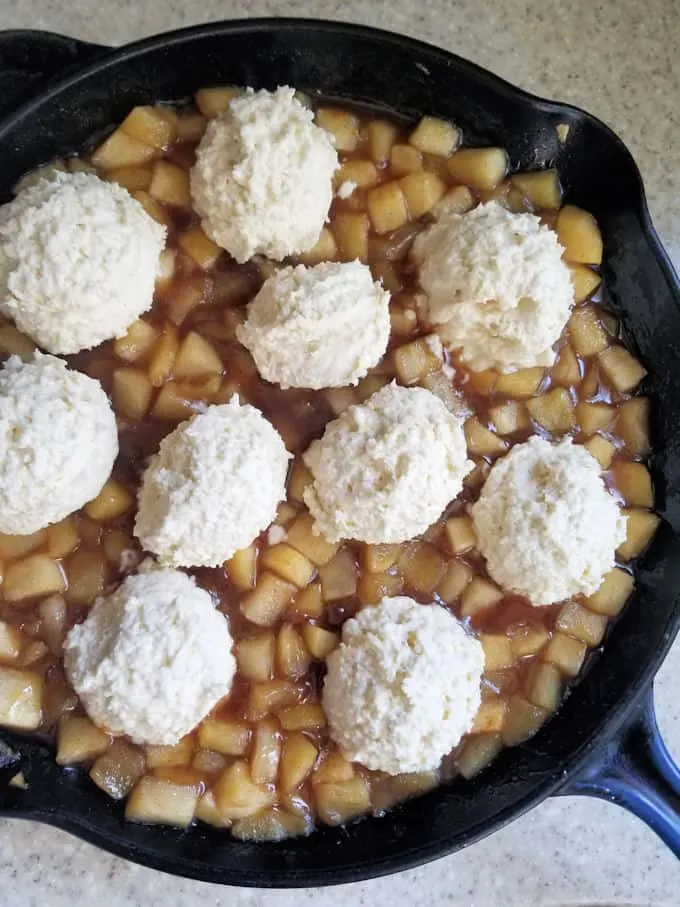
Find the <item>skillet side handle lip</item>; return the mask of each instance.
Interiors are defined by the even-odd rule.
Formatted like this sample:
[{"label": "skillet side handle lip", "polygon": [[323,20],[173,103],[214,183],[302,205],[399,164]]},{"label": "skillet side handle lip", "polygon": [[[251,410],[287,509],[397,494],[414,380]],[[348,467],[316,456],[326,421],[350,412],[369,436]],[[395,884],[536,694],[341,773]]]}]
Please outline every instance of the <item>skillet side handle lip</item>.
[{"label": "skillet side handle lip", "polygon": [[36,96],[52,81],[85,65],[106,52],[109,48],[49,32],[28,29],[0,31],[0,122],[10,116],[23,104]]},{"label": "skillet side handle lip", "polygon": [[664,841],[676,857],[680,858],[680,766],[676,765],[665,744],[658,726],[655,712],[652,686],[650,685],[621,731],[587,767],[577,779],[571,781],[559,794],[580,794],[596,797],[621,806],[639,818]]}]

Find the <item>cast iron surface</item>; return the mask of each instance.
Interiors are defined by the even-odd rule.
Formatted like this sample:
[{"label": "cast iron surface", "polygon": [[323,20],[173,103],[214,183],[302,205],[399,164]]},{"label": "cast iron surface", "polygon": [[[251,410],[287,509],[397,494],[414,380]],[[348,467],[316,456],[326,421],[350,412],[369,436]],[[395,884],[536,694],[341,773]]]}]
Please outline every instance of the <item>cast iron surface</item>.
[{"label": "cast iron surface", "polygon": [[[641,709],[639,702],[678,629],[680,588],[680,292],[669,263],[650,224],[639,173],[628,151],[606,126],[580,110],[534,98],[461,59],[425,44],[361,27],[304,20],[248,20],[175,32],[109,52],[56,36],[28,32],[0,34],[0,67],[9,60],[14,73],[29,73],[35,97],[13,113],[14,98],[0,113],[0,201],[9,197],[12,186],[23,173],[59,155],[71,153],[124,116],[134,104],[185,98],[202,85],[228,83],[271,88],[284,82],[310,92],[387,108],[414,119],[425,112],[457,121],[468,143],[504,145],[514,168],[558,167],[568,201],[585,206],[596,215],[605,239],[604,275],[623,323],[649,373],[643,389],[653,397],[654,476],[658,508],[665,520],[652,546],[638,566],[635,596],[557,715],[528,744],[503,752],[487,771],[471,782],[457,781],[391,811],[387,816],[362,820],[342,829],[323,828],[309,838],[269,845],[244,844],[202,825],[187,832],[122,823],[122,805],[114,804],[79,771],[56,768],[50,748],[4,733],[4,740],[19,752],[29,789],[0,788],[0,812],[56,824],[108,850],[153,867],[209,881],[254,886],[302,886],[346,882],[405,869],[467,845],[573,781],[594,788],[593,758],[604,750],[608,766],[642,727],[637,718],[620,745],[611,742]],[[656,760],[652,768],[662,796],[669,796],[671,776],[663,780]],[[561,123],[570,124],[569,140],[561,146],[554,128]],[[64,79],[53,81],[62,64],[72,68]]]}]

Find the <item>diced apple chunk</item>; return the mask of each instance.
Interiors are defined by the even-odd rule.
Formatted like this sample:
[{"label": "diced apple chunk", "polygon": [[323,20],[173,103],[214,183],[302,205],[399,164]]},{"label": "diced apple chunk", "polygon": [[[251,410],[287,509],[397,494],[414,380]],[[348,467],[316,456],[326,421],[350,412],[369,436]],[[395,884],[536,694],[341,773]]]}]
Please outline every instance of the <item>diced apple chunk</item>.
[{"label": "diced apple chunk", "polygon": [[551,371],[551,379],[553,385],[559,385],[568,387],[573,386],[579,383],[581,379],[580,366],[575,354],[571,346],[566,345],[561,350],[554,366]]},{"label": "diced apple chunk", "polygon": [[307,647],[314,658],[320,660],[325,659],[327,655],[336,648],[339,643],[339,638],[337,634],[333,632],[311,624],[305,624],[302,629],[302,635]]},{"label": "diced apple chunk", "polygon": [[23,730],[33,730],[39,727],[42,717],[43,680],[39,675],[27,670],[19,670],[8,667],[0,666],[0,725]]},{"label": "diced apple chunk", "polygon": [[222,251],[220,247],[207,236],[200,226],[194,226],[180,235],[177,240],[179,247],[193,259],[200,268],[206,270],[214,266]]},{"label": "diced apple chunk", "polygon": [[495,392],[518,400],[532,397],[537,393],[545,375],[545,370],[539,366],[517,370],[511,373],[499,375],[494,385]]},{"label": "diced apple chunk", "polygon": [[172,219],[169,213],[156,199],[151,196],[147,190],[134,190],[132,193],[133,197],[140,203],[148,215],[154,220],[160,224],[168,228],[172,226]]},{"label": "diced apple chunk", "polygon": [[46,537],[46,530],[40,530],[36,532],[28,535],[11,535],[0,532],[0,558],[8,560],[13,560],[17,558],[22,557],[39,548],[45,543]]},{"label": "diced apple chunk", "polygon": [[485,734],[492,733],[496,733],[502,730],[507,709],[507,703],[505,699],[498,697],[493,698],[482,702],[476,716],[470,733],[474,734],[481,733]]},{"label": "diced apple chunk", "polygon": [[281,736],[276,722],[272,719],[264,719],[257,724],[253,734],[253,746],[250,769],[252,780],[257,784],[272,783],[276,780],[281,752]]},{"label": "diced apple chunk", "polygon": [[141,421],[145,416],[150,406],[153,393],[153,389],[146,372],[136,368],[126,367],[115,370],[113,377],[112,399],[116,412],[122,416],[133,421]]},{"label": "diced apple chunk", "polygon": [[314,564],[306,557],[294,548],[284,542],[265,549],[260,558],[263,567],[271,570],[287,581],[301,588],[305,587],[312,579],[316,571]]},{"label": "diced apple chunk", "polygon": [[363,550],[362,562],[365,570],[372,573],[379,573],[384,572],[394,565],[401,553],[402,549],[401,545],[397,544],[366,544]]},{"label": "diced apple chunk", "polygon": [[575,418],[582,432],[587,435],[592,435],[599,431],[604,430],[609,428],[614,420],[615,415],[615,411],[612,406],[600,402],[588,403],[579,402],[575,408]]},{"label": "diced apple chunk", "polygon": [[325,606],[321,592],[321,587],[319,582],[314,582],[309,585],[298,593],[293,603],[288,610],[288,614],[315,619],[321,618],[324,614]]},{"label": "diced apple chunk", "polygon": [[354,777],[346,781],[316,784],[315,789],[316,802],[318,813],[322,821],[329,825],[340,825],[368,811],[371,806],[369,790],[365,781],[359,777]]},{"label": "diced apple chunk", "polygon": [[552,637],[544,653],[545,660],[555,665],[566,675],[573,677],[578,674],[583,664],[587,649],[586,644],[569,636],[556,632]]},{"label": "diced apple chunk", "polygon": [[503,593],[501,589],[493,583],[481,577],[473,577],[467,586],[462,596],[461,615],[462,618],[470,617],[480,611],[492,607],[500,602],[503,597]]},{"label": "diced apple chunk", "polygon": [[120,800],[127,796],[144,773],[145,769],[145,761],[144,756],[140,749],[121,739],[116,739],[112,744],[94,763],[89,774],[94,783],[113,799]]},{"label": "diced apple chunk", "polygon": [[146,321],[140,319],[132,324],[128,329],[126,334],[121,338],[114,340],[113,345],[114,352],[117,357],[127,362],[135,363],[145,358],[151,351],[158,337],[156,329]]},{"label": "diced apple chunk", "polygon": [[477,538],[471,518],[467,516],[461,516],[448,519],[445,525],[446,534],[452,554],[460,554],[476,546],[477,542]]},{"label": "diced apple chunk", "polygon": [[355,184],[360,187],[369,187],[374,185],[378,180],[378,172],[375,164],[371,161],[363,159],[353,159],[344,162],[336,173],[334,178],[337,185],[341,185],[346,182],[350,182]]},{"label": "diced apple chunk", "polygon": [[4,621],[0,621],[0,662],[10,662],[14,661],[19,657],[24,641],[23,634],[15,627]]},{"label": "diced apple chunk", "polygon": [[562,193],[557,172],[554,168],[541,171],[521,173],[512,175],[512,181],[535,208],[559,209],[562,201]]},{"label": "diced apple chunk", "polygon": [[568,323],[572,344],[577,354],[584,357],[591,356],[600,353],[610,345],[610,338],[601,321],[596,309],[590,305],[585,305],[577,308],[573,311]]},{"label": "diced apple chunk", "polygon": [[37,597],[64,591],[66,584],[62,568],[56,561],[44,555],[29,555],[29,556],[12,564],[7,568],[3,585],[3,594],[6,601],[11,602],[18,602],[28,598]]},{"label": "diced apple chunk", "polygon": [[326,726],[327,722],[326,716],[321,705],[313,703],[307,703],[282,710],[277,714],[283,730],[292,731],[314,730]]},{"label": "diced apple chunk", "polygon": [[357,566],[351,553],[348,549],[344,548],[339,550],[331,560],[319,567],[319,576],[321,584],[322,595],[326,601],[333,601],[355,595],[357,588]]},{"label": "diced apple chunk", "polygon": [[584,445],[585,449],[597,460],[602,470],[608,470],[611,465],[617,449],[613,443],[599,434],[594,434]]},{"label": "diced apple chunk", "polygon": [[316,123],[331,134],[337,151],[350,152],[355,150],[359,142],[359,120],[355,115],[341,109],[326,107],[322,107],[316,110]]},{"label": "diced apple chunk", "polygon": [[91,159],[95,166],[104,170],[109,170],[126,167],[143,165],[152,159],[157,153],[157,149],[128,135],[120,129],[116,129],[94,152]]},{"label": "diced apple chunk", "polygon": [[549,663],[536,664],[528,676],[527,695],[530,702],[549,713],[556,711],[561,698],[563,681],[561,672],[553,665]]},{"label": "diced apple chunk", "polygon": [[510,435],[520,431],[524,431],[530,427],[530,422],[528,413],[524,404],[519,401],[509,400],[504,403],[491,408],[489,412],[489,416],[495,427],[497,432],[502,435]]},{"label": "diced apple chunk", "polygon": [[276,623],[287,607],[296,591],[296,587],[268,571],[264,571],[260,576],[255,587],[241,602],[241,610],[244,616],[252,623],[262,626],[271,626]]},{"label": "diced apple chunk", "polygon": [[312,516],[307,513],[303,513],[297,518],[288,531],[286,541],[318,567],[324,566],[335,556],[339,547],[338,543],[329,543],[319,534],[314,533]]},{"label": "diced apple chunk", "polygon": [[427,171],[421,171],[406,175],[399,180],[399,184],[405,197],[411,219],[417,219],[432,210],[436,204],[446,192],[446,184],[434,173]]},{"label": "diced apple chunk", "polygon": [[104,486],[97,497],[88,503],[85,507],[85,512],[90,518],[101,522],[116,519],[131,509],[135,503],[134,497],[129,490],[119,482],[113,479],[109,479]]},{"label": "diced apple chunk", "polygon": [[232,824],[231,820],[223,816],[217,807],[213,791],[208,789],[199,797],[195,812],[195,819],[217,828],[230,828]]},{"label": "diced apple chunk", "polygon": [[424,542],[414,542],[407,545],[399,561],[399,568],[408,584],[419,593],[428,594],[433,591],[442,578],[446,569],[446,561],[434,547]]},{"label": "diced apple chunk", "polygon": [[585,265],[579,264],[571,264],[569,267],[572,283],[574,290],[574,298],[576,303],[582,302],[592,295],[599,286],[601,282],[600,276],[591,268]]},{"label": "diced apple chunk", "polygon": [[503,741],[506,746],[515,746],[527,740],[537,732],[547,717],[547,711],[516,694],[511,697],[508,706],[508,711],[502,733]]},{"label": "diced apple chunk", "polygon": [[163,768],[186,765],[192,761],[194,749],[194,741],[191,735],[187,735],[179,740],[176,744],[170,745],[149,745],[145,747],[145,752],[148,769]]},{"label": "diced apple chunk", "polygon": [[409,136],[409,143],[423,153],[446,157],[450,155],[460,143],[460,130],[450,122],[430,116],[423,116],[417,126]]},{"label": "diced apple chunk", "polygon": [[191,198],[189,186],[189,176],[187,171],[180,167],[167,161],[161,160],[156,163],[153,170],[152,179],[149,189],[149,194],[159,202],[179,207],[191,207]]},{"label": "diced apple chunk", "polygon": [[628,572],[615,567],[604,578],[602,583],[596,592],[586,598],[585,603],[588,609],[598,615],[609,617],[615,616],[622,610],[634,587],[634,579]]},{"label": "diced apple chunk", "polygon": [[235,646],[235,654],[239,670],[246,679],[253,681],[264,682],[272,679],[274,671],[275,645],[275,636],[271,633],[262,633],[255,637],[240,639]]},{"label": "diced apple chunk", "polygon": [[232,100],[243,93],[242,89],[232,86],[220,86],[211,88],[203,88],[198,90],[195,95],[196,106],[202,115],[207,118],[213,118],[224,112]]},{"label": "diced apple chunk", "polygon": [[253,815],[273,804],[275,796],[272,790],[262,785],[255,784],[251,777],[247,763],[239,760],[230,765],[219,778],[213,790],[217,806],[221,814],[230,819],[238,819]]},{"label": "diced apple chunk", "polygon": [[155,387],[161,387],[169,377],[172,372],[175,359],[179,347],[177,332],[173,326],[166,324],[165,328],[152,355],[148,371],[150,383]]},{"label": "diced apple chunk", "polygon": [[461,183],[477,190],[492,190],[499,184],[505,175],[508,165],[506,152],[500,148],[476,148],[460,150],[454,153],[448,162],[448,171],[455,182]]},{"label": "diced apple chunk", "polygon": [[545,627],[528,624],[524,624],[513,628],[510,638],[510,642],[514,656],[518,659],[527,656],[534,655],[541,650],[548,640],[549,633]]},{"label": "diced apple chunk", "polygon": [[468,451],[471,455],[486,456],[501,456],[507,449],[507,443],[487,428],[482,425],[477,417],[472,417],[467,419],[464,425],[464,431],[466,439]]},{"label": "diced apple chunk", "polygon": [[281,680],[251,685],[248,703],[248,716],[250,720],[258,721],[269,714],[278,712],[282,709],[295,705],[299,699],[298,690],[289,680]]},{"label": "diced apple chunk", "polygon": [[365,573],[360,576],[357,589],[359,598],[363,604],[375,604],[383,598],[401,594],[404,586],[404,577],[397,573]]},{"label": "diced apple chunk", "polygon": [[654,513],[643,510],[625,510],[626,522],[626,539],[617,550],[617,555],[623,560],[629,560],[641,554],[647,547],[651,541],[660,523],[660,518]]},{"label": "diced apple chunk", "polygon": [[102,549],[96,550],[79,550],[67,560],[66,571],[68,578],[68,587],[65,595],[70,604],[91,604],[96,597],[102,593],[107,582],[109,568],[106,556]]},{"label": "diced apple chunk", "polygon": [[502,748],[503,742],[500,734],[484,734],[468,739],[456,759],[456,767],[464,778],[469,779],[477,775],[493,761]]},{"label": "diced apple chunk", "polygon": [[198,799],[197,789],[192,786],[176,784],[162,778],[146,775],[140,779],[127,800],[125,815],[126,820],[147,823],[168,825],[187,828],[193,819]]},{"label": "diced apple chunk", "polygon": [[472,577],[472,571],[468,564],[462,561],[456,560],[451,560],[448,564],[444,575],[437,588],[437,594],[445,602],[450,603],[459,599]]},{"label": "diced apple chunk", "polygon": [[394,350],[393,359],[395,371],[401,383],[407,386],[421,382],[427,375],[442,368],[442,358],[434,350],[426,338],[419,338]]},{"label": "diced apple chunk", "polygon": [[654,504],[654,496],[651,478],[648,470],[642,463],[627,461],[618,461],[613,464],[611,471],[612,478],[615,486],[624,499],[627,506],[646,509],[651,509]]},{"label": "diced apple chunk", "polygon": [[257,572],[257,549],[254,544],[249,547],[236,552],[229,561],[226,562],[225,567],[230,580],[240,589],[248,590],[252,588],[255,584]]},{"label": "diced apple chunk", "polygon": [[368,248],[369,218],[364,212],[343,212],[336,213],[332,220],[331,228],[342,260],[349,261],[357,259],[365,263],[368,259]]},{"label": "diced apple chunk", "polygon": [[180,345],[172,367],[173,376],[179,380],[184,379],[195,380],[210,374],[221,374],[223,370],[222,361],[211,344],[196,331],[190,331],[185,337]]},{"label": "diced apple chunk", "polygon": [[649,436],[649,400],[645,397],[637,397],[626,401],[620,405],[615,427],[615,431],[623,440],[626,450],[633,456],[645,456],[649,453],[651,448]]},{"label": "diced apple chunk", "polygon": [[572,428],[574,424],[574,417],[573,404],[569,392],[564,388],[556,388],[541,396],[533,398],[527,401],[526,405],[533,420],[550,432],[564,432]]},{"label": "diced apple chunk", "polygon": [[486,671],[498,671],[512,666],[515,662],[515,658],[510,639],[506,635],[485,633],[480,635],[480,641],[484,650]]},{"label": "diced apple chunk", "polygon": [[284,624],[279,632],[277,642],[277,663],[280,674],[293,680],[297,680],[305,675],[309,669],[311,659],[311,655],[296,629],[291,624]]},{"label": "diced apple chunk", "polygon": [[369,191],[367,195],[367,209],[374,230],[380,234],[388,233],[404,225],[409,220],[409,215],[405,196],[399,183],[392,181],[379,186]]},{"label": "diced apple chunk", "polygon": [[282,791],[290,792],[299,786],[311,773],[318,756],[318,750],[311,741],[300,733],[293,733],[288,735],[283,745],[279,770],[279,785]]},{"label": "diced apple chunk", "polygon": [[394,176],[398,177],[423,170],[422,169],[423,164],[421,152],[413,146],[402,144],[394,144],[391,150],[390,159],[390,168]]},{"label": "diced apple chunk", "polygon": [[97,726],[87,717],[65,716],[60,720],[57,741],[57,747],[56,760],[59,765],[67,765],[87,761],[98,756],[108,748],[110,741],[108,734]]},{"label": "diced apple chunk", "polygon": [[556,230],[559,241],[565,250],[564,256],[568,262],[595,265],[600,265],[602,258],[603,246],[601,234],[595,218],[589,213],[572,205],[565,205],[559,212],[556,225]]},{"label": "diced apple chunk", "polygon": [[621,393],[629,393],[633,391],[647,374],[647,371],[638,360],[634,357],[622,346],[617,345],[609,348],[600,353],[599,358],[600,367],[613,386]]},{"label": "diced apple chunk", "polygon": [[569,601],[562,606],[558,615],[555,626],[558,630],[583,642],[590,647],[599,645],[604,635],[607,623],[606,617],[592,612],[573,601]]},{"label": "diced apple chunk", "polygon": [[372,160],[378,163],[384,163],[389,159],[391,149],[397,134],[397,130],[395,125],[388,121],[372,119],[368,124],[367,128],[369,149]]},{"label": "diced apple chunk", "polygon": [[188,387],[170,381],[161,388],[151,412],[152,417],[160,421],[181,421],[189,418],[199,411],[194,400],[190,394],[185,393]]},{"label": "diced apple chunk", "polygon": [[331,261],[335,259],[337,254],[337,244],[333,233],[329,227],[323,227],[316,243],[310,250],[298,257],[301,262],[306,265],[311,266],[315,265],[324,261]]},{"label": "diced apple chunk", "polygon": [[199,745],[205,749],[211,750],[228,755],[242,755],[247,749],[250,739],[250,728],[243,722],[233,720],[211,719],[206,719],[199,725],[198,736]]},{"label": "diced apple chunk", "polygon": [[312,474],[305,465],[303,461],[298,459],[294,463],[288,481],[288,498],[294,502],[303,503],[304,500],[303,496],[305,491],[313,481]]}]

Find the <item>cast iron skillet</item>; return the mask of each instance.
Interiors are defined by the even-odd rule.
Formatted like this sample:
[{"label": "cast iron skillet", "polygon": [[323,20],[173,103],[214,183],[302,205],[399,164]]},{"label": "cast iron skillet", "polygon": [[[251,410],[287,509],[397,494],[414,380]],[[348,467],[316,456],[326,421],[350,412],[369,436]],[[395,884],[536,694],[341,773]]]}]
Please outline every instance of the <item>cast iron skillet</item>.
[{"label": "cast iron skillet", "polygon": [[[531,97],[468,62],[430,46],[384,32],[344,24],[285,19],[237,21],[166,34],[113,51],[53,35],[29,31],[0,34],[0,198],[4,201],[20,175],[58,155],[78,150],[93,134],[120,120],[135,104],[186,97],[201,86],[228,83],[272,88],[285,82],[304,90],[389,108],[414,119],[425,112],[456,120],[469,142],[501,145],[508,150],[512,164],[524,169],[556,164],[570,202],[582,205],[596,215],[605,237],[604,274],[625,326],[650,374],[643,389],[653,397],[654,476],[658,509],[665,519],[652,546],[638,566],[636,594],[556,716],[529,743],[503,752],[486,772],[471,782],[457,781],[390,811],[386,817],[361,820],[343,829],[324,828],[305,839],[266,845],[245,844],[203,826],[184,831],[123,823],[123,811],[80,772],[56,767],[50,748],[5,732],[5,780],[20,765],[29,785],[26,791],[0,784],[0,813],[54,824],[116,854],[161,870],[208,881],[249,886],[308,886],[347,882],[406,869],[468,845],[551,795],[582,792],[618,802],[643,818],[680,855],[680,775],[659,737],[652,706],[651,681],[677,630],[680,617],[680,287],[651,225],[638,170],[628,151],[607,127],[583,111]],[[561,146],[554,131],[558,123],[570,124],[569,140]]]}]

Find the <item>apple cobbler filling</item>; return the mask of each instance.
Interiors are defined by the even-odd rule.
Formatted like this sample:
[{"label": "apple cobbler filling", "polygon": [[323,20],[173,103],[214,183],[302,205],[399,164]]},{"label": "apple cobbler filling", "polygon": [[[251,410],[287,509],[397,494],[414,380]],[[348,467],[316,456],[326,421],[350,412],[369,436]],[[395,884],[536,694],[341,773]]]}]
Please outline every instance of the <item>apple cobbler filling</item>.
[{"label": "apple cobbler filling", "polygon": [[[356,386],[314,391],[281,389],[260,379],[252,357],[235,337],[247,305],[278,265],[260,256],[238,265],[207,236],[190,204],[189,171],[207,121],[225,109],[237,88],[199,90],[193,108],[139,107],[92,153],[55,164],[70,171],[85,169],[123,185],[169,233],[153,306],[122,338],[69,358],[70,365],[99,380],[114,403],[121,449],[111,477],[97,498],[71,517],[29,536],[0,536],[0,724],[54,736],[58,764],[82,767],[113,800],[124,800],[127,819],[186,826],[198,819],[247,840],[276,840],[384,810],[453,776],[474,777],[502,750],[531,738],[558,707],[562,696],[625,603],[634,585],[630,562],[646,548],[657,526],[649,471],[648,398],[635,393],[646,371],[626,348],[599,273],[603,245],[594,217],[573,205],[564,205],[556,171],[508,174],[507,156],[501,148],[460,148],[455,126],[428,116],[409,126],[353,109],[314,103],[317,123],[332,134],[340,160],[329,218],[314,248],[291,263],[360,260],[390,293],[391,334],[387,354]],[[142,469],[165,435],[207,405],[229,402],[234,395],[262,411],[294,455],[284,501],[271,528],[219,568],[189,570],[229,619],[238,668],[232,691],[198,727],[174,746],[139,746],[93,725],[66,681],[62,660],[63,639],[99,597],[137,569],[144,556],[132,531]],[[330,739],[320,695],[326,656],[339,645],[342,623],[364,606],[398,594],[446,606],[480,639],[485,655],[482,702],[471,730],[437,771],[391,776],[348,762]],[[514,372],[472,371],[437,344],[410,251],[413,240],[444,210],[463,212],[492,199],[514,212],[534,212],[558,234],[577,300],[551,367],[524,368]],[[461,494],[422,536],[401,544],[330,543],[315,533],[302,495],[312,479],[301,455],[332,419],[392,381],[431,390],[456,412],[464,411],[468,456],[475,462]],[[617,550],[617,564],[594,594],[539,608],[499,587],[486,572],[469,512],[495,460],[536,433],[550,441],[570,437],[598,460],[608,487],[627,514],[627,537]],[[0,353],[30,357],[34,345],[9,322],[1,322]]]}]

